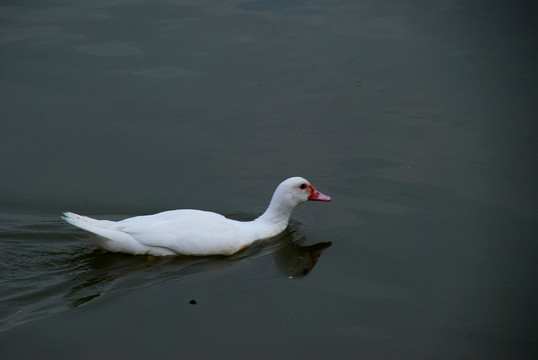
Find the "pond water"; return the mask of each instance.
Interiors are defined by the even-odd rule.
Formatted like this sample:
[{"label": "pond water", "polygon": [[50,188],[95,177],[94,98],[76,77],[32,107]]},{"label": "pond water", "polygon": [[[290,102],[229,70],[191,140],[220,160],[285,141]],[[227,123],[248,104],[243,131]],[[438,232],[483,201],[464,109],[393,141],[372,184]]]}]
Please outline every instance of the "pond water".
[{"label": "pond water", "polygon": [[[161,358],[406,359],[532,359],[538,351],[537,301],[536,122],[537,107],[536,4],[532,2],[451,1],[402,3],[390,1],[129,1],[3,1],[0,5],[0,178],[0,358],[111,359]],[[251,219],[263,212],[276,185],[289,176],[304,176],[333,200],[329,203],[306,203],[297,208],[286,232],[230,257],[148,257],[106,253],[93,248],[86,234],[59,219],[64,210],[113,220],[177,208],[195,208],[219,212],[237,219]]]}]

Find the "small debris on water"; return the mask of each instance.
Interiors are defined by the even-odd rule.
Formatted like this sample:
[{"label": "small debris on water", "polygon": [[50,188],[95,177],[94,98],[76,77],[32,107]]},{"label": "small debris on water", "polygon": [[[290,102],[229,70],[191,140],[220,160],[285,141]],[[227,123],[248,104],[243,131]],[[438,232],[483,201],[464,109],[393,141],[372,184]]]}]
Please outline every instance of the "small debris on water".
[{"label": "small debris on water", "polygon": [[197,301],[193,299],[192,298],[189,302],[189,304],[197,304]]}]

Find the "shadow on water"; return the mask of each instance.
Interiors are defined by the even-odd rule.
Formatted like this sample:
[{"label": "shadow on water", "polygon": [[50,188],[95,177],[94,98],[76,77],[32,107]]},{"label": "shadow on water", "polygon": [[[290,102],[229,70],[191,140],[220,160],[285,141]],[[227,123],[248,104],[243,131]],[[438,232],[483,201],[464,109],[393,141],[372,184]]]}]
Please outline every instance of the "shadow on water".
[{"label": "shadow on water", "polygon": [[0,333],[23,323],[83,305],[102,296],[122,296],[130,291],[172,279],[191,277],[199,274],[225,270],[272,254],[277,269],[287,278],[301,278],[309,274],[316,264],[321,254],[332,243],[326,242],[305,246],[306,237],[299,221],[292,221],[285,232],[269,240],[257,242],[248,248],[231,256],[213,256],[209,257],[177,256],[159,257],[103,252],[92,247],[86,236],[74,235],[77,231],[55,219],[29,219],[17,222],[1,219],[0,224],[0,241],[5,250],[0,257],[0,265],[7,275],[2,281],[3,285],[0,291],[0,301],[2,305],[0,312]]}]

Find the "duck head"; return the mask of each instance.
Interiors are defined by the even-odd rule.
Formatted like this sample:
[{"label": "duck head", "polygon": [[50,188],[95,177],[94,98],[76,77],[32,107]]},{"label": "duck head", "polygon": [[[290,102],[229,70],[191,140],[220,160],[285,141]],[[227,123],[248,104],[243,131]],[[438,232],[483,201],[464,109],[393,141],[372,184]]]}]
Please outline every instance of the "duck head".
[{"label": "duck head", "polygon": [[309,200],[316,201],[322,201],[326,202],[331,201],[330,197],[321,193],[317,190],[305,179],[301,177],[293,177],[285,180],[279,184],[274,193],[268,208],[258,219],[262,222],[273,224],[278,224],[278,231],[275,231],[275,234],[283,230],[287,225],[290,216],[294,208],[298,205]]},{"label": "duck head", "polygon": [[280,184],[275,191],[274,196],[280,199],[280,202],[287,203],[292,207],[309,200],[314,201],[323,201],[327,202],[332,200],[330,197],[322,193],[309,183],[309,181],[301,177],[293,177],[285,180]]}]

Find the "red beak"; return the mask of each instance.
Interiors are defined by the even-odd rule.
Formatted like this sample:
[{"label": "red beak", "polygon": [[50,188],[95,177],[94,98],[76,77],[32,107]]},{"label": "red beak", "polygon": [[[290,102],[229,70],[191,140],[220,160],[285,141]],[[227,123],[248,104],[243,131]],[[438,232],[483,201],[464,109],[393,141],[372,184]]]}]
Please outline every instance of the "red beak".
[{"label": "red beak", "polygon": [[331,197],[323,194],[310,185],[311,193],[309,197],[308,196],[308,200],[319,201],[324,201],[326,202],[331,201]]}]

